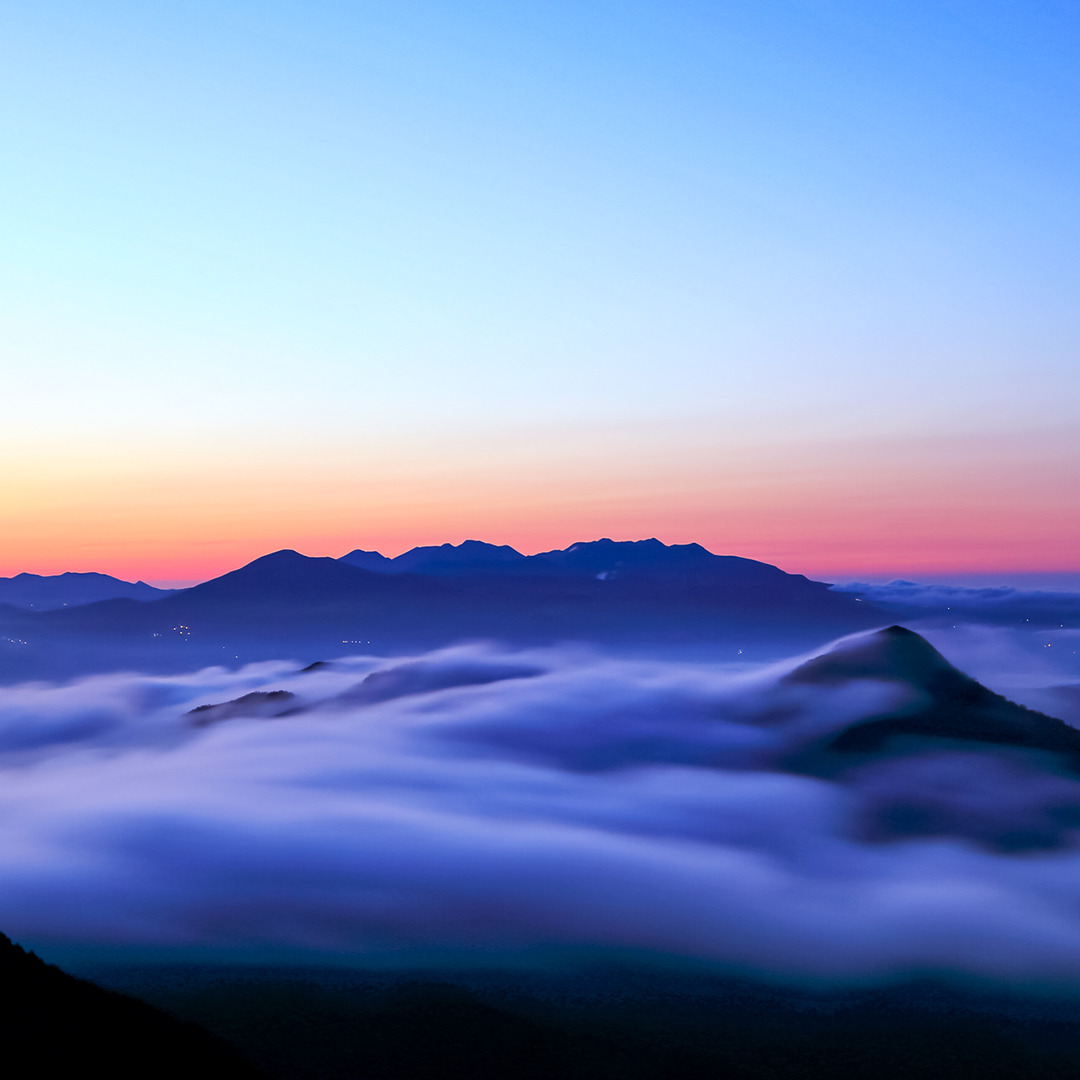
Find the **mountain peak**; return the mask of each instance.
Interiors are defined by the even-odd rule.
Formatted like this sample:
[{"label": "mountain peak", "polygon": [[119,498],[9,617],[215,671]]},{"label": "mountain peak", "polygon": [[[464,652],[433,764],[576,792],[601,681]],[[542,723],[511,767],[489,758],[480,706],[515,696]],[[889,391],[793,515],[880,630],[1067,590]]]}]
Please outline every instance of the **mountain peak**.
[{"label": "mountain peak", "polygon": [[718,556],[696,543],[668,545],[655,538],[624,541],[603,538],[598,540],[576,542],[565,549],[545,552],[531,557],[530,562],[564,573],[585,573],[595,576],[604,575],[604,580],[628,574],[636,578],[643,573],[665,576],[669,575],[704,574],[758,583],[770,578],[783,579],[790,576],[777,568],[754,560],[728,556]]},{"label": "mountain peak", "polygon": [[393,560],[376,551],[371,551],[357,548],[340,557],[337,561],[364,569],[385,572],[393,571]]},{"label": "mountain peak", "polygon": [[524,566],[527,557],[508,545],[496,545],[473,539],[468,539],[457,545],[446,543],[441,545],[416,547],[392,560],[392,572],[411,572],[455,576],[489,572],[499,572],[515,566]]},{"label": "mountain peak", "polygon": [[297,595],[331,593],[355,584],[356,580],[374,576],[361,569],[328,557],[309,557],[291,549],[282,549],[257,558],[237,569],[186,590],[187,595],[205,597],[222,594],[253,595],[262,594],[268,596],[284,590]]},{"label": "mountain peak", "polygon": [[872,679],[906,684],[911,693],[905,701],[881,713],[860,719],[805,746],[788,760],[789,768],[817,775],[832,775],[876,757],[942,750],[964,744],[984,750],[991,747],[1042,751],[1057,754],[1071,771],[1080,772],[1080,732],[1056,718],[1016,704],[990,690],[949,663],[931,644],[914,631],[897,625],[841,641],[832,650],[801,665],[785,677],[785,681],[807,684],[841,684],[847,680]]},{"label": "mountain peak", "polygon": [[786,676],[789,681],[807,683],[829,683],[857,679],[905,680],[920,685],[944,673],[958,671],[927,640],[917,633],[900,625],[893,625],[886,628],[842,640],[833,649],[802,664]]},{"label": "mountain peak", "polygon": [[297,562],[309,558],[303,555],[294,549],[281,549],[268,553],[253,560],[245,565],[267,564],[273,562]]}]

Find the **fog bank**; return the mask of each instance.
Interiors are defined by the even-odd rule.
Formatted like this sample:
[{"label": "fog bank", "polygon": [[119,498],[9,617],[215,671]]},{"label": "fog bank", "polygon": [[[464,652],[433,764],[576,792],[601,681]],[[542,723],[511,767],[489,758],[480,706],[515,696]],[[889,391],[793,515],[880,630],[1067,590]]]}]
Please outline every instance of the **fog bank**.
[{"label": "fog bank", "polygon": [[436,956],[474,964],[569,952],[648,954],[785,978],[853,979],[938,970],[1021,985],[1034,980],[1080,988],[1080,778],[1046,755],[975,745],[886,754],[830,778],[800,772],[789,764],[799,746],[917,699],[920,689],[898,678],[860,678],[813,684],[787,677],[797,661],[750,669],[672,662],[647,663],[565,648],[513,652],[473,645],[394,660],[355,657],[305,671],[286,661],[172,677],[126,674],[4,688],[0,702],[0,929],[37,948],[147,954],[403,963]]}]

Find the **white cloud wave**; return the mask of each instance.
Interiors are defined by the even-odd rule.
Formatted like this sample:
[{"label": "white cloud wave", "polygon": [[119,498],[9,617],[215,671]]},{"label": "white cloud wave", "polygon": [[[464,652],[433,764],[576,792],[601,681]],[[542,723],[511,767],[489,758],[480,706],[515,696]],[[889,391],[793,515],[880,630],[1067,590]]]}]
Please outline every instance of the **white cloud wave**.
[{"label": "white cloud wave", "polygon": [[[785,747],[905,701],[913,691],[895,683],[861,680],[831,688],[784,683],[778,666],[749,673],[671,662],[645,663],[555,649],[510,653],[470,646],[394,663],[359,657],[304,674],[286,661],[182,676],[108,675],[64,685],[30,684],[0,690],[0,929],[33,945],[203,949],[232,955],[278,953],[385,961],[438,949],[488,956],[561,948],[644,950],[787,976],[858,977],[932,968],[1010,980],[1048,979],[1080,984],[1080,780],[1033,760],[968,750],[890,759],[835,782],[779,770]],[[238,717],[199,727],[187,713],[194,707],[270,690],[289,690],[294,711],[278,718]],[[927,814],[936,828],[924,836],[888,832],[895,814]],[[993,843],[1004,829],[1046,834],[1017,855]]]}]

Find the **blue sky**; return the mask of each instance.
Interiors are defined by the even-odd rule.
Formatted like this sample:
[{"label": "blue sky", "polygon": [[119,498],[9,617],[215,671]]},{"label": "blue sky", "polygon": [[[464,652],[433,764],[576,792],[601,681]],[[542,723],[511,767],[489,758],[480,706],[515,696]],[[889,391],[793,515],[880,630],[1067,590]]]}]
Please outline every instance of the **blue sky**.
[{"label": "blue sky", "polygon": [[[526,482],[573,488],[573,460],[606,457],[622,471],[704,476],[687,500],[732,502],[707,480],[736,455],[768,450],[779,476],[839,439],[870,468],[885,439],[946,462],[939,440],[1042,439],[1029,464],[1057,492],[1077,477],[1080,102],[1080,13],[1071,4],[968,3],[126,4],[8,4],[0,36],[4,168],[0,172],[0,325],[7,348],[8,427],[0,446],[41,497],[7,496],[28,538],[60,527],[55,508],[87,482],[118,506],[135,498],[130,461],[147,461],[187,492],[225,467],[235,478],[228,501],[270,494],[291,506],[298,493],[291,469],[329,475],[353,496],[372,465],[417,460],[400,485],[423,499],[422,462],[437,457],[479,511],[460,526],[540,539],[542,527],[476,493],[479,460],[515,460]],[[203,528],[260,544],[270,536],[211,514]],[[1057,546],[1075,522],[1054,502]],[[1069,569],[1044,551],[1032,563]],[[338,535],[322,521],[311,539]],[[170,451],[183,445],[184,477]]]}]

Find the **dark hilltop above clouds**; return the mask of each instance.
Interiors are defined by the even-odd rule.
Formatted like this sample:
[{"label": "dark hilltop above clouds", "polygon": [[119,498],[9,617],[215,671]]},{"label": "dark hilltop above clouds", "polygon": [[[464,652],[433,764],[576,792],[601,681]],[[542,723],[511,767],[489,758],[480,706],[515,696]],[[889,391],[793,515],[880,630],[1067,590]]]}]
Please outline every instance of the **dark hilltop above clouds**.
[{"label": "dark hilltop above clouds", "polygon": [[922,636],[896,624],[871,634],[843,641],[829,651],[798,666],[783,678],[791,686],[822,689],[837,688],[860,681],[904,685],[909,695],[892,708],[881,709],[838,730],[829,730],[798,747],[785,764],[796,771],[825,776],[836,776],[878,759],[949,749],[953,751],[980,750],[1038,752],[1052,757],[1060,769],[1080,775],[1080,731],[1059,719],[1015,703],[990,690],[955,667]]}]

